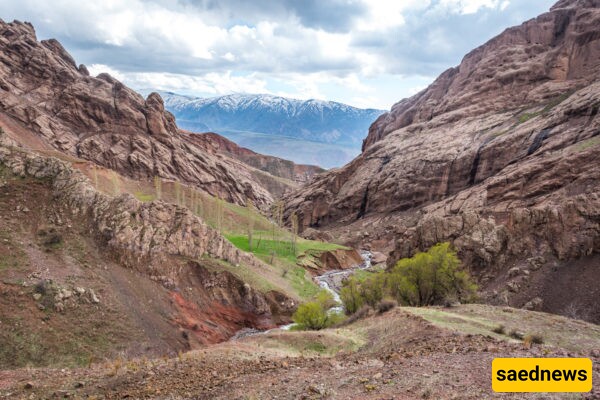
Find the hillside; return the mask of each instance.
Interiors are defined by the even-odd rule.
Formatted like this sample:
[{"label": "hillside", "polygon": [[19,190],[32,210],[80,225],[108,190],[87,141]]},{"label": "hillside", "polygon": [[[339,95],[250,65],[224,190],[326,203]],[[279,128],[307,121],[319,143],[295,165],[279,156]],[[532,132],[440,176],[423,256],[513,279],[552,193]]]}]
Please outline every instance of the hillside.
[{"label": "hillside", "polygon": [[[249,166],[254,157],[283,165],[276,173],[308,172],[314,169],[287,162],[247,151],[244,162],[228,156],[245,150],[228,143],[227,151],[216,146],[218,136],[198,144],[197,136],[178,129],[172,116],[163,110],[160,96],[152,93],[146,100],[108,76],[89,77],[84,66],[76,68],[69,55],[56,40],[37,42],[31,25],[19,22],[0,23],[0,221],[0,324],[0,365],[1,369],[29,366],[81,366],[119,357],[156,357],[202,347],[229,339],[242,329],[267,329],[288,322],[298,302],[317,293],[318,287],[304,268],[296,264],[297,257],[341,248],[334,244],[297,240],[298,252],[289,251],[290,233],[258,212],[272,203],[275,197],[296,184],[289,180]],[[254,252],[240,250],[250,233],[261,239]],[[237,247],[226,237],[237,239]]]},{"label": "hillside", "polygon": [[165,107],[174,114],[180,127],[196,132],[213,131],[225,136],[240,145],[261,153],[288,159],[301,164],[316,164],[325,168],[337,167],[347,162],[358,153],[369,124],[384,111],[371,109],[360,109],[332,101],[309,100],[304,101],[269,95],[255,95],[237,94],[211,98],[196,98],[168,92],[160,92],[165,102]]},{"label": "hillside", "polygon": [[582,309],[590,320],[600,321],[596,300],[598,293],[591,283],[598,280],[597,255],[600,243],[600,172],[598,160],[600,121],[598,114],[600,103],[600,10],[598,1],[573,0],[559,2],[547,13],[504,32],[465,56],[459,66],[447,70],[426,89],[411,98],[400,101],[373,123],[364,142],[362,154],[342,168],[328,172],[286,197],[286,215],[298,214],[303,228],[316,228],[346,243],[391,252],[388,264],[439,242],[452,241],[461,258],[479,278],[491,302],[521,307],[532,300],[543,310],[567,313],[569,308]]}]

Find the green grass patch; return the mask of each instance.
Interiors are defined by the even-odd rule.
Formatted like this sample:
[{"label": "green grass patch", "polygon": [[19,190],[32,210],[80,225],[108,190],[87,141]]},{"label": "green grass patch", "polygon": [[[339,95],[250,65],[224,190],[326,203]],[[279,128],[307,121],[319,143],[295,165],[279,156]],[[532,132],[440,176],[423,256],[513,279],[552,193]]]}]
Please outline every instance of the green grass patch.
[{"label": "green grass patch", "polygon": [[574,150],[578,152],[584,151],[590,148],[599,144],[600,144],[600,137],[596,136],[596,137],[589,138],[580,142],[575,144],[574,146]]},{"label": "green grass patch", "polygon": [[156,198],[155,194],[150,194],[139,191],[134,194],[134,195],[137,199],[143,202],[149,202],[155,200]]},{"label": "green grass patch", "polygon": [[[253,245],[251,253],[274,268],[283,279],[287,281],[293,290],[300,298],[307,299],[313,297],[318,292],[319,288],[312,280],[309,273],[302,267],[297,264],[299,255],[315,252],[338,249],[344,247],[334,244],[308,240],[297,238],[296,252],[293,251],[291,240],[275,240],[267,238],[272,236],[272,232],[264,231],[256,231],[253,235]],[[226,234],[225,236],[230,242],[243,251],[250,252],[250,248],[247,235],[241,234]]]}]

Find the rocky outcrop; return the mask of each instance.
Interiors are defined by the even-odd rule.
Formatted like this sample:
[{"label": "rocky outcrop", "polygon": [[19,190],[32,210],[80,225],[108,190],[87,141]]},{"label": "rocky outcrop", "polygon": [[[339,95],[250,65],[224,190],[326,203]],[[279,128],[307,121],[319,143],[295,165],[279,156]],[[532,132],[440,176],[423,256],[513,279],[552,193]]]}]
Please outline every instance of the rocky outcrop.
[{"label": "rocky outcrop", "polygon": [[47,144],[64,153],[92,161],[137,179],[147,179],[155,176],[189,183],[208,193],[242,205],[249,199],[259,206],[269,204],[273,199],[271,193],[255,181],[250,168],[236,160],[216,157],[204,151],[179,132],[173,116],[165,110],[161,97],[154,92],[145,99],[106,73],[92,78],[84,66],[77,67],[74,60],[56,40],[37,41],[33,27],[29,24],[20,22],[6,23],[0,20],[0,111],[27,128],[37,133]]},{"label": "rocky outcrop", "polygon": [[364,261],[358,252],[354,249],[338,249],[334,250],[324,251],[319,258],[325,270],[338,270],[352,268],[360,264]]},{"label": "rocky outcrop", "polygon": [[[243,264],[249,266],[266,267],[262,262],[251,255],[238,249],[217,232],[186,208],[158,200],[146,203],[141,202],[129,194],[113,197],[97,191],[86,177],[67,163],[52,157],[47,157],[24,151],[16,147],[5,136],[0,135],[0,164],[4,165],[17,175],[49,180],[52,184],[56,200],[67,206],[72,214],[83,217],[92,233],[104,244],[109,247],[114,258],[124,265],[143,270],[152,274],[155,267],[165,261],[168,256],[172,255],[198,259],[205,255],[224,260],[234,265]],[[159,275],[168,275],[168,271],[160,270]]]},{"label": "rocky outcrop", "polygon": [[600,35],[597,28],[600,24],[600,2],[584,0],[560,1],[547,13],[516,27],[509,29],[467,55],[459,66],[446,71],[424,91],[395,105],[372,125],[361,155],[344,167],[317,176],[311,183],[286,197],[286,216],[296,213],[302,227],[319,229],[352,245],[369,245],[374,250],[392,250],[388,265],[440,241],[452,241],[463,260],[481,276],[507,269],[532,257],[543,256],[545,260],[570,260],[600,251],[600,166],[597,159],[600,146]]}]

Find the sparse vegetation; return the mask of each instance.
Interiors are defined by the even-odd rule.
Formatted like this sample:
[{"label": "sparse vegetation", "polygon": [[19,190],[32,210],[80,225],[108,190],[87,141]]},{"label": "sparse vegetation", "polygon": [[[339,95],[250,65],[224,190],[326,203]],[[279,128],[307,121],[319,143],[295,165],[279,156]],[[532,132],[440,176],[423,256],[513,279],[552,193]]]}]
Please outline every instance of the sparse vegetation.
[{"label": "sparse vegetation", "polygon": [[523,337],[523,341],[526,346],[530,346],[532,344],[542,344],[544,343],[543,336],[539,334],[535,333],[533,334],[528,334]]},{"label": "sparse vegetation", "polygon": [[385,295],[396,300],[401,304],[412,306],[422,306],[440,304],[456,300],[469,302],[475,296],[476,286],[472,281],[467,271],[463,270],[459,259],[448,243],[442,243],[434,246],[426,252],[418,253],[413,257],[400,260],[390,272],[381,272],[354,276],[346,280],[341,291],[341,297],[348,313],[352,313],[359,309],[363,304],[367,304],[375,308]]},{"label": "sparse vegetation", "polygon": [[506,327],[502,324],[499,325],[492,329],[492,332],[503,335],[504,334],[506,333],[505,328]]},{"label": "sparse vegetation", "polygon": [[391,310],[397,306],[397,302],[394,300],[383,300],[377,304],[377,311],[381,314],[387,312]]},{"label": "sparse vegetation", "polygon": [[42,245],[47,249],[55,249],[61,247],[63,243],[63,239],[62,234],[58,231],[56,227],[52,226],[42,226],[37,230],[37,235]]},{"label": "sparse vegetation", "polygon": [[523,340],[524,334],[521,332],[515,329],[513,329],[509,332],[509,336],[514,339],[519,340]]}]

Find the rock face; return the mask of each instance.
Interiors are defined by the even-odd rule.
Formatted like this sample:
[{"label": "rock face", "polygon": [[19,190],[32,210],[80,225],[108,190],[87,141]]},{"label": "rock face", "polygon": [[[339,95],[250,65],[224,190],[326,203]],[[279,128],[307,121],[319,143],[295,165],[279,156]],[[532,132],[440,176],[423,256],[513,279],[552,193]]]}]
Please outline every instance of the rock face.
[{"label": "rock face", "polygon": [[307,186],[287,196],[286,217],[296,212],[303,228],[311,227],[323,230],[352,244],[370,244],[373,249],[392,250],[388,264],[442,241],[452,241],[467,264],[482,274],[522,262],[531,257],[543,255],[546,260],[569,260],[600,251],[600,118],[598,112],[600,103],[600,2],[584,0],[560,1],[547,13],[504,32],[467,55],[458,67],[449,69],[424,91],[398,103],[374,122],[363,145],[363,153],[345,167],[319,175]]},{"label": "rock face", "polygon": [[323,252],[320,257],[320,261],[326,270],[338,270],[351,268],[362,263],[364,261],[360,255],[356,250],[352,249],[347,250],[341,249],[337,249]]},{"label": "rock face", "polygon": [[[9,147],[4,137],[0,135],[0,163],[10,169],[14,174],[49,180],[52,184],[57,200],[68,206],[73,214],[85,217],[91,231],[95,233],[112,251],[113,256],[121,263],[137,269],[151,270],[170,255],[182,256],[196,259],[206,255],[227,261],[232,264],[243,264],[263,267],[262,262],[251,255],[238,249],[221,235],[186,208],[158,200],[144,204],[128,193],[117,197],[109,196],[96,190],[87,177],[66,163],[55,158],[42,156]],[[163,275],[168,271],[160,270]]]},{"label": "rock face", "polygon": [[107,74],[91,77],[85,66],[77,67],[74,60],[56,40],[37,41],[33,27],[29,24],[20,22],[6,23],[0,20],[0,111],[42,137],[47,144],[62,152],[92,161],[137,179],[146,179],[157,176],[189,183],[209,193],[242,205],[248,197],[260,206],[272,202],[272,195],[253,179],[251,169],[236,160],[215,157],[205,152],[180,134],[172,114],[165,111],[163,102],[159,94],[153,93],[145,99]]}]

